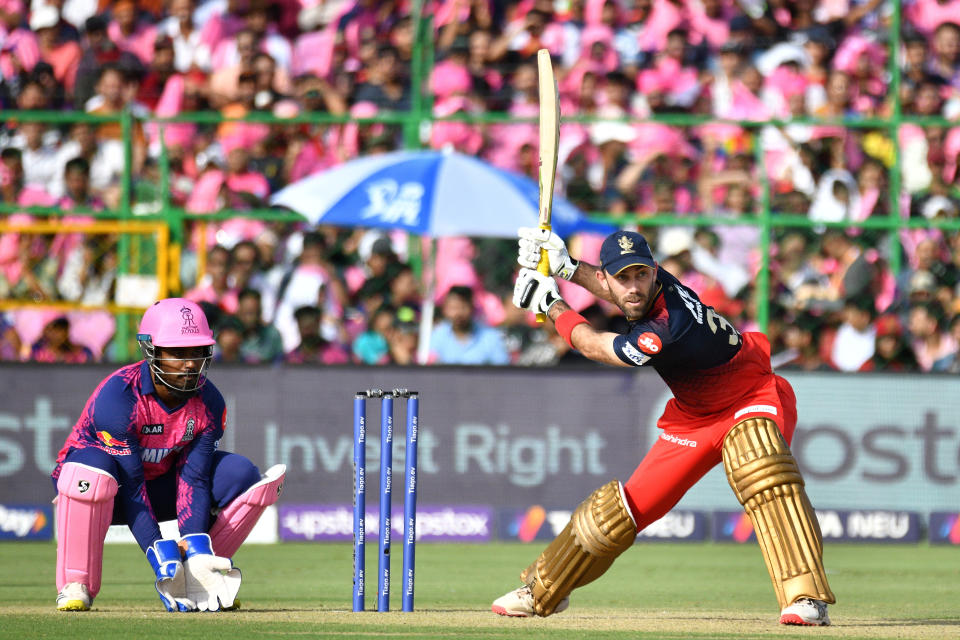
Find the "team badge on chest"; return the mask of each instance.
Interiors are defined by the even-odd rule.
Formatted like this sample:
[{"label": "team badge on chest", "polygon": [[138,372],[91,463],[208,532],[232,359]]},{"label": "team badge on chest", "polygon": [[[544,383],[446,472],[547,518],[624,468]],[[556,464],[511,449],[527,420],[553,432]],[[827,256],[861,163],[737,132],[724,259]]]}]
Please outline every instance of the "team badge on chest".
[{"label": "team badge on chest", "polygon": [[181,441],[185,442],[190,441],[194,438],[195,422],[193,417],[187,419],[185,431]]}]

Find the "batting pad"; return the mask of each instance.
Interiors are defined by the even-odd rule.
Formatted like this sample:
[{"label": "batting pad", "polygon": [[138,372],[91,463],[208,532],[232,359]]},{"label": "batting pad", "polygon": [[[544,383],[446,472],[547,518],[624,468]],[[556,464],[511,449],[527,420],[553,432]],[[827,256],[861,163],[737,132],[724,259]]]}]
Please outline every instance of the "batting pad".
[{"label": "batting pad", "polygon": [[836,600],[828,585],[822,561],[822,536],[814,511],[805,492],[803,480],[795,460],[775,423],[766,418],[751,418],[738,423],[727,435],[723,444],[724,467],[730,484],[753,524],[781,610],[803,596],[833,604]]},{"label": "batting pad", "polygon": [[574,589],[593,581],[605,572],[619,555],[633,544],[637,534],[635,523],[629,512],[619,481],[613,480],[595,491],[577,507],[563,531],[547,547],[533,564],[521,573],[521,580],[531,587],[534,603],[534,612],[539,616],[547,616],[553,613],[558,605]]},{"label": "batting pad", "polygon": [[261,480],[253,485],[221,511],[209,532],[214,551],[219,557],[231,558],[246,539],[267,507],[275,503],[282,492],[286,468],[284,464],[277,464],[268,469]]},{"label": "batting pad", "polygon": [[103,549],[104,539],[112,518],[114,499],[119,485],[112,475],[103,470],[78,463],[68,462],[63,465],[58,479],[57,520],[58,543],[57,548],[56,583],[59,592],[66,584],[76,582],[87,586],[91,599],[98,594],[101,584]]}]

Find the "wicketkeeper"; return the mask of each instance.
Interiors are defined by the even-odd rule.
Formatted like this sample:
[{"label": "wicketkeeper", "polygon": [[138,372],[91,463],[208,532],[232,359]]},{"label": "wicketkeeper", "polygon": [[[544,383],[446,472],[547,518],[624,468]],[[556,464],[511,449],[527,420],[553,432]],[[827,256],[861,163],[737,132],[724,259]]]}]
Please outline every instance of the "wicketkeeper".
[{"label": "wicketkeeper", "polygon": [[[625,484],[614,479],[598,489],[576,508],[567,526],[520,576],[524,585],[494,601],[492,611],[505,616],[547,616],[567,608],[571,591],[598,578],[634,541],[637,533],[666,514],[708,470],[722,461],[731,487],[752,521],[780,607],[781,624],[828,625],[827,605],[835,602],[823,568],[821,533],[795,460],[788,446],[797,423],[796,400],[789,383],[771,370],[769,340],[760,332],[741,333],[672,275],[658,267],[642,234],[621,230],[608,236],[601,246],[600,267],[571,259],[561,238],[547,230],[520,229],[518,261],[522,267],[514,291],[513,303],[524,310],[546,313],[566,342],[592,360],[618,366],[653,366],[674,394],[658,423],[662,433]],[[570,280],[620,308],[630,324],[623,335],[597,330],[561,299],[555,279],[535,271],[542,247],[547,251],[551,274]]]},{"label": "wicketkeeper", "polygon": [[[213,611],[234,608],[242,574],[230,561],[267,506],[275,503],[283,487],[285,467],[277,464],[262,475],[247,457],[217,450],[226,420],[224,397],[205,376],[213,352],[214,338],[204,314],[196,303],[174,297],[157,302],[143,314],[137,338],[145,360],[123,367],[104,379],[93,393],[59,454],[52,477],[56,491],[57,549],[56,581],[58,610],[87,611],[100,590],[104,538],[111,523],[128,525],[153,569],[157,593],[168,611]],[[157,522],[177,518],[180,539],[163,539]]]}]

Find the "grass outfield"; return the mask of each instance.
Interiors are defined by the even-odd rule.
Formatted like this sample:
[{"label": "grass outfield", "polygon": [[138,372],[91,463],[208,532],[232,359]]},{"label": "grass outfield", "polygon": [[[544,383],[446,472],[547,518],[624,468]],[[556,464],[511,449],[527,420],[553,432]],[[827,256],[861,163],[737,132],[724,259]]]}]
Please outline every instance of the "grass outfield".
[{"label": "grass outfield", "polygon": [[[832,627],[817,629],[779,626],[774,596],[757,545],[679,544],[642,543],[621,557],[601,579],[574,593],[569,611],[546,619],[504,619],[489,612],[490,601],[518,584],[517,574],[540,550],[541,544],[418,545],[417,613],[351,613],[352,548],[345,544],[291,544],[243,547],[234,560],[244,573],[240,611],[215,614],[166,614],[154,592],[152,574],[139,549],[132,545],[109,545],[105,552],[103,588],[90,613],[62,613],[55,610],[54,568],[55,550],[53,543],[0,543],[0,638],[95,638],[102,640],[117,638],[365,638],[658,638],[960,638],[960,609],[957,605],[960,581],[960,549],[928,546],[828,545],[825,559],[839,604],[831,608]],[[368,576],[376,576],[375,545],[368,545]],[[400,545],[395,545],[394,578],[400,577]],[[375,606],[375,584],[368,582],[367,607]],[[392,607],[400,609],[399,580],[394,586]]]}]

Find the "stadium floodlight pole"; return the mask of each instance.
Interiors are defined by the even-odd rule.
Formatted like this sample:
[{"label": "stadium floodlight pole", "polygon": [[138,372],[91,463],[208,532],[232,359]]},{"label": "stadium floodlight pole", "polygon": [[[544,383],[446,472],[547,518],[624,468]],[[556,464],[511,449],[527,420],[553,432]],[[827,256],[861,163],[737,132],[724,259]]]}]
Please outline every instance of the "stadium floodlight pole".
[{"label": "stadium floodlight pole", "polygon": [[391,392],[383,392],[381,404],[380,467],[379,541],[378,586],[378,597],[377,610],[382,612],[389,611],[390,583],[391,512],[392,502],[392,456],[393,434],[393,396]]}]

